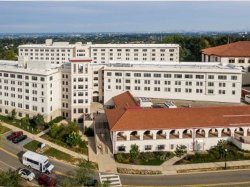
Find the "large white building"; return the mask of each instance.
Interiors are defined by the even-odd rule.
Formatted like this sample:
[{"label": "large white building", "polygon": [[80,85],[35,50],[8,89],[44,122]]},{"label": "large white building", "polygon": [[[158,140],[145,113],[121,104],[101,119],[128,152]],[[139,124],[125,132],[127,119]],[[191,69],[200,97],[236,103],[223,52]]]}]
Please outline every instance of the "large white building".
[{"label": "large white building", "polygon": [[87,44],[83,44],[80,42],[73,44],[68,43],[70,42],[54,42],[50,39],[46,39],[45,44],[32,44],[20,45],[18,48],[18,55],[26,58],[27,56],[28,60],[37,61],[48,61],[53,64],[62,64],[73,58],[91,57],[94,63],[107,63],[110,61],[152,61],[175,62],[179,62],[179,45],[175,44],[93,44],[89,41]]},{"label": "large white building", "polygon": [[130,91],[135,97],[157,98],[172,99],[197,100],[204,101],[229,102],[234,103],[240,103],[241,93],[241,85],[242,73],[240,68],[236,68],[233,66],[227,65],[223,66],[218,63],[175,63],[171,64],[165,63],[153,63],[155,64],[133,62],[129,63],[111,63],[105,66],[104,67],[104,104],[108,105],[113,103],[111,98],[126,91]]},{"label": "large white building", "polygon": [[109,126],[113,149],[112,148],[114,154],[121,152],[130,153],[131,145],[135,144],[139,146],[140,152],[165,151],[174,151],[178,145],[184,145],[187,147],[187,151],[204,151],[209,149],[217,144],[219,140],[226,140],[231,141],[240,148],[247,150],[250,150],[250,106],[234,106],[212,107],[188,108],[175,108],[171,109],[165,108],[141,108],[129,92],[125,92],[121,94],[113,97],[114,109],[106,109],[105,112]]},{"label": "large white building", "polygon": [[0,113],[6,115],[10,114],[13,109],[15,109],[18,117],[24,117],[27,115],[31,117],[40,113],[45,117],[45,121],[49,121],[54,118],[61,115],[61,72],[59,68],[47,63],[43,62],[35,63],[30,62],[26,62],[20,58],[19,62],[13,61],[0,61]]}]

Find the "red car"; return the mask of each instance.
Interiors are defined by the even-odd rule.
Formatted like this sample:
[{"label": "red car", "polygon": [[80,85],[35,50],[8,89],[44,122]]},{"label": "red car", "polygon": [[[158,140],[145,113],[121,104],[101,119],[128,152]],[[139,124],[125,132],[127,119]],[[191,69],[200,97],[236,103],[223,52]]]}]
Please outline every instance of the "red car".
[{"label": "red car", "polygon": [[37,180],[39,185],[44,185],[45,186],[52,187],[56,186],[56,180],[55,179],[48,176],[49,175],[41,174],[38,178]]},{"label": "red car", "polygon": [[18,131],[16,132],[12,132],[9,136],[8,134],[7,139],[11,141],[16,138],[24,134],[23,133],[22,131]]}]

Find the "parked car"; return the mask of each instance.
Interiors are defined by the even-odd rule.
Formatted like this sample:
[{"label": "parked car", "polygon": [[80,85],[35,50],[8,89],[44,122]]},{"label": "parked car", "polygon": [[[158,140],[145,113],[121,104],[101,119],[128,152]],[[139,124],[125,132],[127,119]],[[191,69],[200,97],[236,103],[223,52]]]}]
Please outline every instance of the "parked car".
[{"label": "parked car", "polygon": [[23,178],[27,180],[31,181],[35,178],[35,174],[31,171],[25,168],[21,169],[18,171],[18,173],[22,178]]},{"label": "parked car", "polygon": [[52,187],[56,186],[56,179],[53,178],[45,174],[41,174],[38,178],[37,180],[39,185],[43,185],[45,186]]},{"label": "parked car", "polygon": [[22,131],[18,131],[16,132],[12,132],[9,136],[8,134],[7,139],[11,141],[15,138],[20,136],[24,134],[23,133]]},{"label": "parked car", "polygon": [[27,135],[23,135],[19,136],[13,139],[12,142],[16,144],[26,139],[27,139]]}]

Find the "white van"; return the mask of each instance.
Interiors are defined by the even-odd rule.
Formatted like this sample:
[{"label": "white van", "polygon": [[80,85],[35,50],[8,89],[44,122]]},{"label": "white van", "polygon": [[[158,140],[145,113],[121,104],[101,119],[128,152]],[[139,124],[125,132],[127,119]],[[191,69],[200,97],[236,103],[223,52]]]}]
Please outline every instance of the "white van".
[{"label": "white van", "polygon": [[30,167],[44,173],[51,173],[54,167],[54,165],[53,165],[48,161],[48,157],[41,155],[37,153],[30,151],[28,151],[24,153],[22,157],[22,161],[23,165]]}]

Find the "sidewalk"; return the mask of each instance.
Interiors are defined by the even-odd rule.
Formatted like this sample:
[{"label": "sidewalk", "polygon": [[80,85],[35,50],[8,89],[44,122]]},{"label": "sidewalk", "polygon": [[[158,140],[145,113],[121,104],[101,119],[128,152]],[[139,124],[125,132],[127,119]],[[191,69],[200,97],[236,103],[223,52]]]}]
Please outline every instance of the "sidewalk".
[{"label": "sidewalk", "polygon": [[6,127],[14,131],[24,131],[22,132],[30,138],[34,140],[38,141],[42,143],[44,143],[58,150],[71,155],[72,156],[76,158],[85,159],[87,160],[88,158],[87,156],[79,153],[77,153],[61,146],[53,143],[44,139],[39,137],[39,135],[41,135],[45,132],[38,133],[40,134],[35,135],[26,131],[25,131],[22,129],[6,123],[2,121],[1,120],[1,124]]},{"label": "sidewalk", "polygon": [[[215,162],[211,163],[203,163],[193,164],[173,165],[168,165],[154,166],[134,165],[125,164],[117,163],[116,164],[117,167],[130,169],[145,170],[154,170],[152,171],[158,170],[162,171],[162,174],[165,175],[171,175],[181,173],[197,172],[208,171],[217,171],[223,169],[224,169],[225,163],[226,162]],[[242,161],[227,161],[227,168],[229,169],[233,169],[232,167],[240,168],[241,167],[246,168],[250,168],[250,160],[244,160]]]}]

